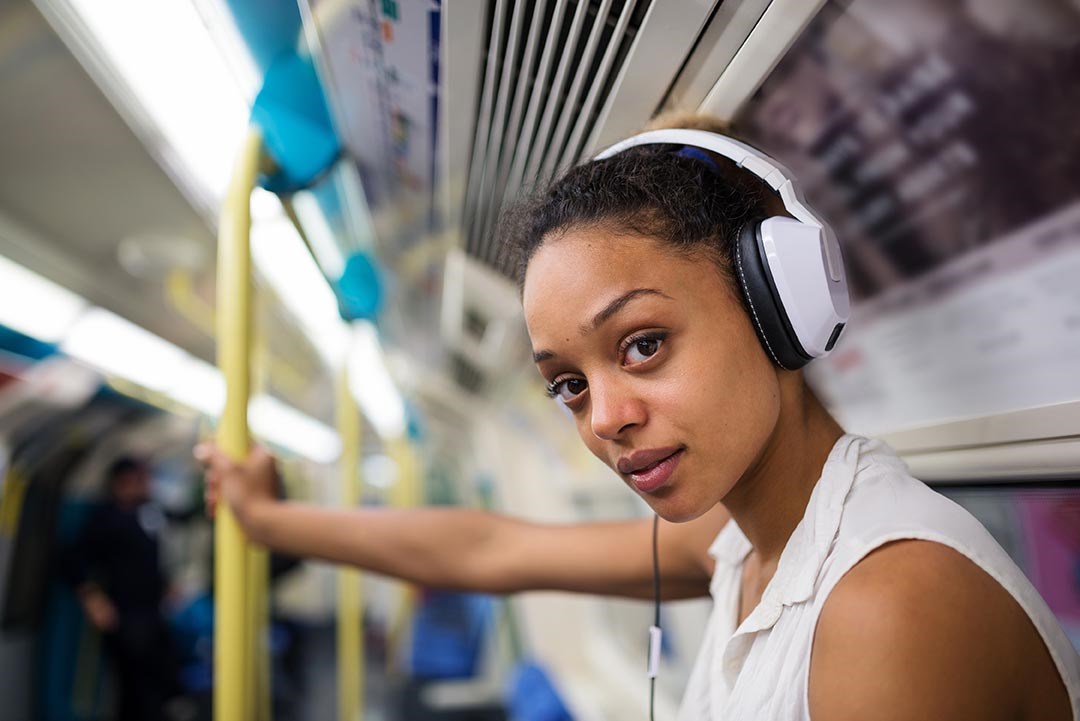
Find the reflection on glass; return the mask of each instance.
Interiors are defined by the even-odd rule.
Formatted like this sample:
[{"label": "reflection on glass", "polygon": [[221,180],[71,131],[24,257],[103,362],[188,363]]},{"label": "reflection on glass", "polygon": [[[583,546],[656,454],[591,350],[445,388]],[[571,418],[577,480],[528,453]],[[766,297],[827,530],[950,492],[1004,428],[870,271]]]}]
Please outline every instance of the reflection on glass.
[{"label": "reflection on glass", "polygon": [[976,516],[1021,568],[1056,615],[1076,648],[1080,651],[1080,488],[998,488],[987,486],[937,489]]}]

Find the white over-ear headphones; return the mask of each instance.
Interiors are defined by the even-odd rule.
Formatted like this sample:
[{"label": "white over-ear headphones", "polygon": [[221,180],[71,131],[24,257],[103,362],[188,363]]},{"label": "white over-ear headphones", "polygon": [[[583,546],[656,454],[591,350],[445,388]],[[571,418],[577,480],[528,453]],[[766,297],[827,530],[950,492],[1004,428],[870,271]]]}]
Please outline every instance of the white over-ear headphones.
[{"label": "white over-ear headphones", "polygon": [[665,129],[645,132],[613,145],[595,157],[598,161],[639,145],[668,144],[698,148],[726,157],[763,180],[780,195],[786,210],[794,217],[778,216],[750,224],[742,230],[734,254],[735,272],[760,339],[766,351],[778,366],[792,371],[828,353],[834,346],[849,317],[850,304],[840,247],[832,230],[810,210],[787,170],[769,156],[737,140],[708,131],[689,129]]}]

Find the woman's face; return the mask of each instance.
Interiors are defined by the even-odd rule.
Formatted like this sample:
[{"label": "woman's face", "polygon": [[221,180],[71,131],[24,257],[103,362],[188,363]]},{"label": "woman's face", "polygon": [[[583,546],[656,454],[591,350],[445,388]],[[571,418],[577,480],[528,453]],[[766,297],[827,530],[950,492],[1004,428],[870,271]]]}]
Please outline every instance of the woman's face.
[{"label": "woman's face", "polygon": [[721,501],[758,457],[777,421],[780,405],[779,382],[734,291],[706,254],[682,255],[651,239],[585,228],[546,241],[530,261],[524,282],[524,311],[537,365],[553,393],[571,409],[579,433],[589,450],[609,466],[663,518],[676,522],[694,519]]}]

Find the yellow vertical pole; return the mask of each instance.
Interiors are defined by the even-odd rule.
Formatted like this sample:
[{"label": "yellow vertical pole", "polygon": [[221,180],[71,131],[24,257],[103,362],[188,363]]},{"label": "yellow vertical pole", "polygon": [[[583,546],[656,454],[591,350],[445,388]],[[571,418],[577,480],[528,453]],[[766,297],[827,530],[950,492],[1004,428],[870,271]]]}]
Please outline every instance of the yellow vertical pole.
[{"label": "yellow vertical pole", "polygon": [[[337,638],[338,721],[357,721],[362,713],[363,675],[363,641],[361,623],[362,614],[360,573],[355,569],[342,567],[338,571]],[[337,423],[342,443],[342,453],[340,461],[341,487],[341,502],[344,507],[354,506],[358,501],[359,471],[362,443],[362,423],[360,414],[349,388],[347,368],[343,365],[338,378]]]},{"label": "yellow vertical pole", "polygon": [[[396,480],[390,491],[390,506],[401,508],[413,507],[419,505],[422,496],[419,464],[407,438],[398,438],[389,441],[387,450],[396,463],[398,471]],[[397,661],[397,655],[404,640],[416,601],[416,590],[412,585],[402,584],[400,593],[399,602],[391,619],[388,635],[388,667],[392,670]]]},{"label": "yellow vertical pole", "polygon": [[249,714],[258,721],[272,721],[270,677],[270,652],[267,635],[269,623],[269,600],[268,554],[265,549],[249,544],[246,549],[246,563],[247,585],[246,604],[247,608],[245,638],[250,661],[246,665],[246,689]]},{"label": "yellow vertical pole", "polygon": [[[246,574],[247,580],[245,641],[250,660],[246,667],[246,701],[250,714],[258,721],[272,721],[271,688],[271,670],[268,631],[270,620],[269,587],[269,558],[266,550],[249,543],[246,552]],[[258,393],[265,393],[268,380],[270,355],[262,322],[256,324],[253,344],[255,373],[253,386]],[[265,318],[265,310],[260,310],[257,317]]]},{"label": "yellow vertical pole", "polygon": [[[250,388],[251,307],[250,196],[255,184],[261,155],[262,141],[257,130],[251,129],[235,165],[220,218],[217,301],[219,310],[217,314],[218,363],[226,382],[226,400],[217,433],[217,443],[221,450],[237,461],[246,458],[249,447],[247,412]],[[247,566],[246,540],[231,510],[223,504],[216,514],[215,529],[214,721],[250,721],[254,714],[246,692],[248,683],[247,668],[252,659],[245,625]]]}]

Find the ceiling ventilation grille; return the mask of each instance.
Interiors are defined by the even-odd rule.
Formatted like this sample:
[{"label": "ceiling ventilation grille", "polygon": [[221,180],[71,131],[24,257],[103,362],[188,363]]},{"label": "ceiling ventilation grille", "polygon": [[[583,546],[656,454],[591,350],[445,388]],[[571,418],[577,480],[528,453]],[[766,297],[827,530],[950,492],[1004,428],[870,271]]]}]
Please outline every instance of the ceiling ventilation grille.
[{"label": "ceiling ventilation grille", "polygon": [[487,45],[482,70],[482,84],[462,221],[467,254],[505,273],[494,235],[499,212],[521,190],[548,181],[557,171],[576,162],[583,153],[592,128],[610,94],[652,0],[494,0],[488,19]]}]

